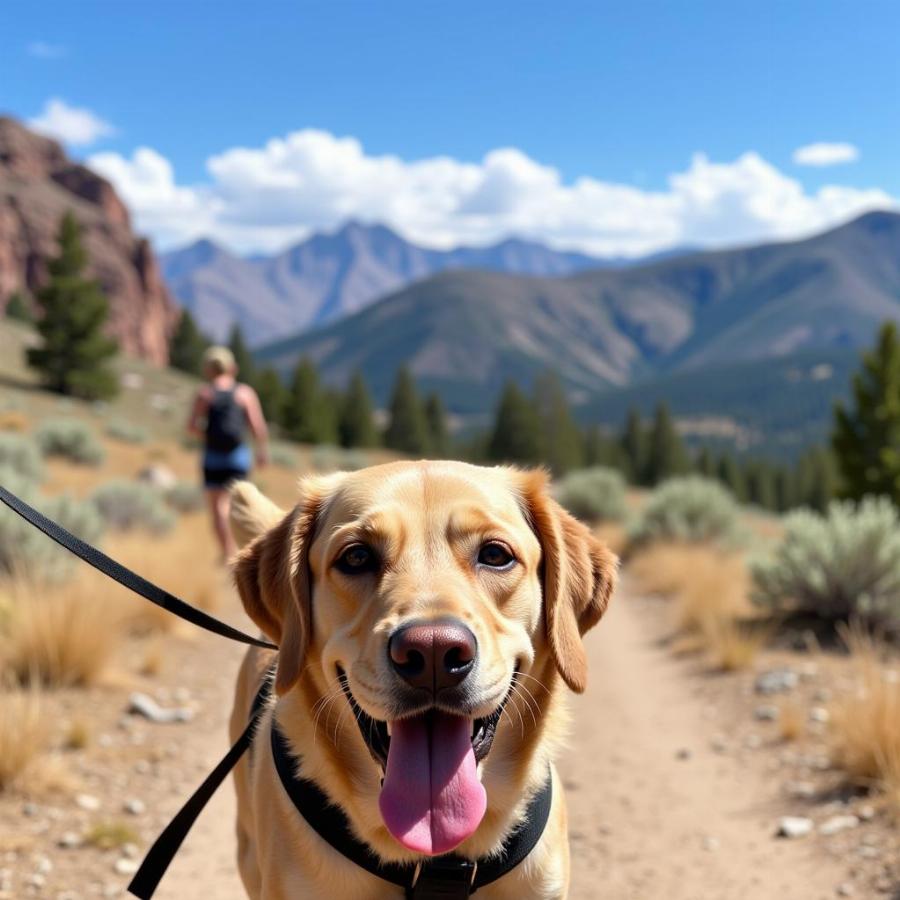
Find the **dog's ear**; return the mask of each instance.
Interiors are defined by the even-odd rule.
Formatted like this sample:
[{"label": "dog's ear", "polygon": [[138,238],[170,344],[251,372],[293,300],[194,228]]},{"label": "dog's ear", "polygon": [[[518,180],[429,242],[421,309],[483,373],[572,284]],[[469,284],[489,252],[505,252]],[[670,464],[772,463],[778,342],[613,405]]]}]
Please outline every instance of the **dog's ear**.
[{"label": "dog's ear", "polygon": [[542,548],[544,615],[548,644],[556,666],[567,685],[575,692],[582,693],[587,685],[587,658],[581,637],[598,622],[606,610],[616,582],[618,559],[587,527],[562,508],[549,494],[546,474],[539,471],[524,473],[523,495],[527,505],[527,511]]},{"label": "dog's ear", "polygon": [[[321,497],[308,490],[299,504],[286,515],[279,510],[279,519],[273,526],[253,539],[237,556],[234,563],[234,579],[246,613],[279,648],[275,687],[277,695],[285,694],[299,680],[311,631],[311,576],[308,563],[309,548]],[[267,514],[275,514],[270,507]]]},{"label": "dog's ear", "polygon": [[231,530],[238,547],[243,547],[255,538],[267,531],[283,519],[286,512],[260,492],[256,486],[248,481],[236,481],[230,489],[230,506],[229,521]]}]

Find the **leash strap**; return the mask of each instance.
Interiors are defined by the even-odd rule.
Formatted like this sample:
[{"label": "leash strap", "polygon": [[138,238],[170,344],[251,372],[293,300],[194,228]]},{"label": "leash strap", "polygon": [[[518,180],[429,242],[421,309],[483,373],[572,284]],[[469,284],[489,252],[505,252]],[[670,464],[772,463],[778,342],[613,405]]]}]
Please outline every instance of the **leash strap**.
[{"label": "leash strap", "polygon": [[194,823],[213,795],[251,744],[254,729],[262,711],[260,707],[255,712],[248,725],[232,747],[183,806],[159,836],[145,856],[141,865],[128,887],[128,892],[141,900],[150,900],[157,887]]},{"label": "leash strap", "polygon": [[222,622],[153,584],[108,556],[98,549],[76,537],[57,523],[49,519],[0,484],[0,500],[25,520],[63,547],[108,577],[160,607],[189,622],[208,631],[235,641],[268,649],[278,649],[275,645],[261,638],[253,637]]}]

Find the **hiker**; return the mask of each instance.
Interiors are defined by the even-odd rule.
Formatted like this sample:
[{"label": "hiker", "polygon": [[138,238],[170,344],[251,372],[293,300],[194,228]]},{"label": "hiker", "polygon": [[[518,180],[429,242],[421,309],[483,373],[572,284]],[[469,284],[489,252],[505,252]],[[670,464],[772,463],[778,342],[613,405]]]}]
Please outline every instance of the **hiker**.
[{"label": "hiker", "polygon": [[237,381],[237,367],[233,354],[226,346],[212,346],[203,355],[203,375],[208,383],[198,390],[188,422],[188,432],[204,439],[203,478],[214,528],[225,560],[231,559],[237,549],[228,524],[230,498],[228,491],[230,483],[247,477],[253,464],[253,455],[244,437],[248,426],[255,441],[256,464],[261,467],[268,463],[268,430],[258,397],[253,388]]}]

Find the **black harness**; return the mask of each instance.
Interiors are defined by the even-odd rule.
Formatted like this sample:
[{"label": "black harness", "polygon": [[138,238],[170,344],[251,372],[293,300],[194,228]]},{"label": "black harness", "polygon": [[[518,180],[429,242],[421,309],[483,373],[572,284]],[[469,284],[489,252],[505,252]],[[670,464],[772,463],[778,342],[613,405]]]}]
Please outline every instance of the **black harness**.
[{"label": "black harness", "polygon": [[[552,780],[549,772],[543,785],[530,800],[522,825],[507,837],[499,854],[473,861],[453,854],[430,858],[416,865],[381,862],[369,847],[354,836],[345,815],[328,798],[314,782],[295,775],[296,762],[273,717],[270,733],[273,762],[285,791],[300,815],[332,848],[364,870],[404,890],[407,900],[464,900],[480,889],[507,874],[527,857],[539,841],[548,820],[552,803]],[[243,643],[276,650],[275,645],[232,628],[151,583],[61,527],[0,485],[0,500],[36,528],[99,571],[153,603],[206,630]],[[266,679],[255,699],[248,724],[236,742],[162,832],[145,857],[127,890],[141,900],[149,900],[200,812],[252,743],[270,691],[270,678]]]}]

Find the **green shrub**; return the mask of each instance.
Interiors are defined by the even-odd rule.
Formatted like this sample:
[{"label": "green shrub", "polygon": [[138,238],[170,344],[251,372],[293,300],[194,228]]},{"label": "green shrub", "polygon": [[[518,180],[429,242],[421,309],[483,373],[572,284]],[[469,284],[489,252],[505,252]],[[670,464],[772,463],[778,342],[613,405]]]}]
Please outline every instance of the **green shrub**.
[{"label": "green shrub", "polygon": [[9,468],[32,481],[39,481],[43,474],[43,464],[39,448],[32,439],[16,434],[0,433],[0,467]]},{"label": "green shrub", "polygon": [[200,486],[192,482],[181,481],[166,490],[165,499],[168,505],[178,513],[187,513],[195,511],[203,506],[203,491]]},{"label": "green shrub", "polygon": [[731,494],[717,482],[697,476],[689,476],[668,480],[653,491],[630,533],[631,542],[635,544],[649,543],[658,540],[668,540],[692,542],[716,541],[721,542],[734,542],[740,538],[739,507]]},{"label": "green shrub", "polygon": [[120,480],[114,480],[101,485],[92,495],[92,499],[103,520],[110,529],[121,531],[140,529],[156,534],[161,534],[171,529],[175,523],[175,518],[165,504],[163,496],[159,490],[143,483]]},{"label": "green shrub", "polygon": [[281,468],[296,469],[298,465],[298,455],[296,449],[288,444],[280,442],[273,442],[269,448],[269,457],[272,464]]},{"label": "green shrub", "polygon": [[828,620],[862,618],[874,622],[900,624],[900,520],[896,509],[887,497],[866,497],[858,505],[850,501],[830,503],[825,516],[806,510],[795,511],[786,517],[783,538],[771,554],[754,560],[751,565],[755,602],[777,612],[809,613]]},{"label": "green shrub", "polygon": [[[76,558],[5,506],[0,506],[0,574],[10,575],[23,569],[31,577],[47,581],[59,581],[68,575]],[[34,482],[9,467],[0,467],[0,481],[5,487],[77,536],[90,543],[97,543],[103,532],[103,521],[92,503],[78,500],[68,495],[46,497],[39,495]]]},{"label": "green shrub", "polygon": [[39,428],[36,434],[37,443],[45,457],[58,456],[79,464],[96,466],[101,464],[105,456],[105,451],[88,425],[76,419],[57,419],[45,421]]},{"label": "green shrub", "polygon": [[112,420],[106,428],[106,435],[121,442],[140,445],[146,443],[148,437],[146,429],[125,420]]},{"label": "green shrub", "polygon": [[557,499],[567,510],[577,517],[589,522],[610,521],[619,521],[625,518],[626,510],[625,492],[626,486],[624,478],[620,472],[606,467],[592,467],[571,472],[561,479],[556,490]]}]

